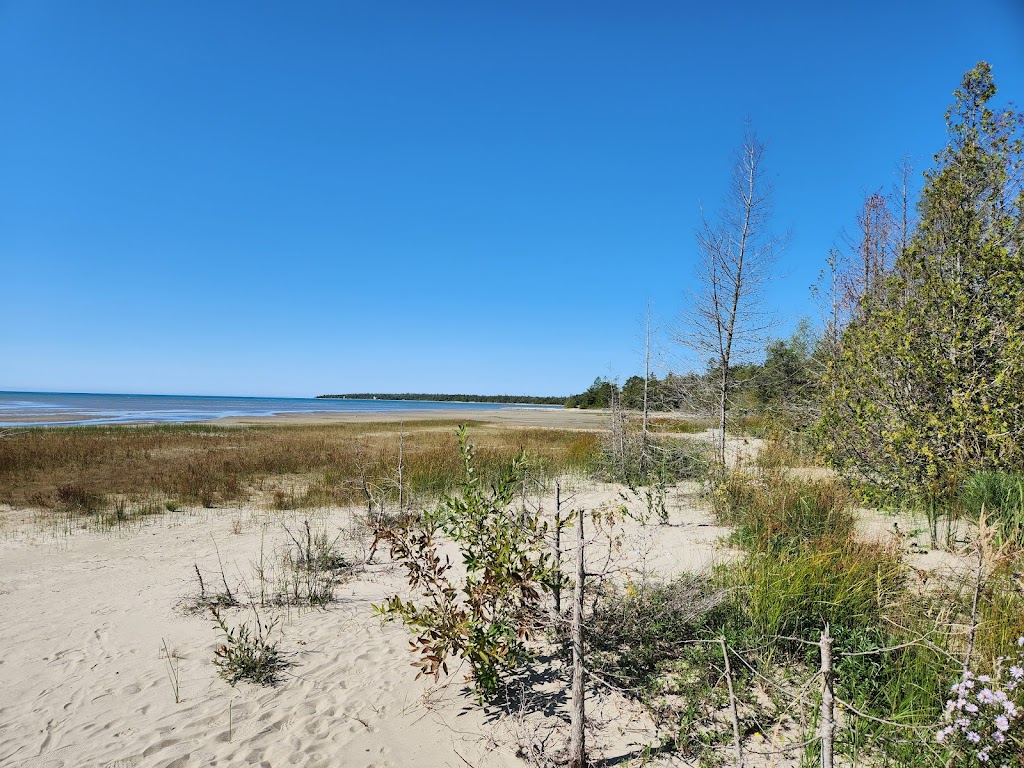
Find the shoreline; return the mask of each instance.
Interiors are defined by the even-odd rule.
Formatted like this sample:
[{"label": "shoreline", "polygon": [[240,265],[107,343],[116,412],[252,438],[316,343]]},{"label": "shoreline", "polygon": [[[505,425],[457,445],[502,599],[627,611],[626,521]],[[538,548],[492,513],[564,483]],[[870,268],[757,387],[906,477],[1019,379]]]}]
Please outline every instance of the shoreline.
[{"label": "shoreline", "polygon": [[490,409],[475,409],[471,411],[460,409],[417,410],[417,409],[368,412],[283,413],[270,416],[230,416],[202,423],[229,426],[260,425],[296,425],[311,426],[349,423],[447,421],[472,421],[511,426],[520,426],[593,430],[607,427],[608,417],[606,411],[545,408],[533,406],[503,406]]},{"label": "shoreline", "polygon": [[269,415],[240,415],[176,421],[166,420],[132,420],[86,424],[75,423],[80,416],[69,414],[65,416],[51,414],[35,419],[30,415],[9,416],[7,425],[0,429],[85,427],[154,426],[195,424],[226,427],[257,425],[306,426],[363,423],[382,423],[444,421],[482,422],[496,425],[591,430],[604,429],[608,426],[608,413],[603,410],[560,409],[551,407],[497,405],[493,408],[465,409],[399,409],[383,411],[353,411],[285,412]]}]

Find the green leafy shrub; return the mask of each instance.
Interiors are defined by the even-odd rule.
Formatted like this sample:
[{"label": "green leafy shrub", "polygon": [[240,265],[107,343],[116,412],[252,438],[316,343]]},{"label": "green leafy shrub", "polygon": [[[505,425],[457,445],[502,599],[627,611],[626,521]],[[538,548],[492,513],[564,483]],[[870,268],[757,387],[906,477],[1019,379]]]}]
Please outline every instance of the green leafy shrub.
[{"label": "green leafy shrub", "polygon": [[[437,510],[424,514],[421,520],[381,532],[381,539],[390,543],[392,557],[405,568],[409,584],[423,596],[422,601],[404,600],[396,594],[374,609],[382,616],[401,619],[417,636],[412,643],[421,675],[440,676],[452,656],[468,662],[476,690],[482,697],[497,693],[502,677],[532,657],[526,645],[540,615],[542,591],[555,581],[554,567],[542,541],[547,528],[535,511],[511,509],[527,465],[524,453],[508,463],[488,490],[477,475],[473,450],[464,427],[458,429],[458,444],[464,471],[460,494],[447,496]],[[437,554],[443,536],[457,544],[466,573],[463,579],[458,578],[448,557]]]}]

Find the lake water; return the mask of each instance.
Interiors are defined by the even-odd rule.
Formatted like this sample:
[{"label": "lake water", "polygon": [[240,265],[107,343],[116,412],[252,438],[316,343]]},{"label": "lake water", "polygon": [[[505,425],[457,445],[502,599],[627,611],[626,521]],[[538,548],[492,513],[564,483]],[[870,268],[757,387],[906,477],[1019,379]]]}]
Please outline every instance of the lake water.
[{"label": "lake water", "polygon": [[281,414],[356,413],[376,413],[406,411],[411,413],[444,410],[460,411],[491,410],[509,408],[560,408],[560,406],[538,406],[486,403],[380,400],[230,397],[159,395],[0,392],[0,427],[115,424],[124,423],[167,423],[200,422],[235,416],[271,416]]}]

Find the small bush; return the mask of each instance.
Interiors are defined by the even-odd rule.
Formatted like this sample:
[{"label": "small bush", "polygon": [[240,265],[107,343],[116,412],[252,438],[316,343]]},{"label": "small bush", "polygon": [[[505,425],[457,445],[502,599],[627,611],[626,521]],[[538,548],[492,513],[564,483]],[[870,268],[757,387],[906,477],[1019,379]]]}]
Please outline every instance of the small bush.
[{"label": "small bush", "polygon": [[706,637],[705,626],[709,623],[707,615],[724,602],[725,593],[711,587],[707,580],[696,577],[685,577],[666,584],[650,584],[630,585],[624,590],[614,590],[600,601],[586,627],[588,645],[591,655],[589,663],[606,677],[613,678],[617,686],[636,691],[651,691],[669,664],[677,660],[684,644],[698,637]]},{"label": "small bush", "polygon": [[961,759],[960,765],[973,765],[989,763],[996,765],[1020,765],[1024,747],[1024,637],[1019,637],[1013,655],[998,657],[989,674],[977,675],[968,669],[951,689],[952,698],[947,700],[944,712],[945,725],[936,734],[937,741],[949,744]]},{"label": "small bush", "polygon": [[275,627],[277,620],[264,624],[254,608],[255,626],[243,623],[234,628],[229,627],[215,606],[210,607],[216,625],[225,640],[215,651],[214,662],[221,677],[234,687],[240,680],[270,687],[275,684],[281,671],[288,666],[278,647],[278,643],[269,641],[269,636]]},{"label": "small bush", "polygon": [[[446,497],[438,509],[398,529],[384,529],[379,536],[390,544],[392,557],[406,569],[409,585],[426,599],[415,601],[392,596],[374,609],[385,618],[400,618],[417,636],[412,642],[420,674],[438,677],[447,671],[447,661],[451,656],[465,660],[470,665],[472,681],[480,697],[495,695],[502,678],[532,657],[526,643],[538,620],[542,592],[555,581],[554,569],[543,539],[546,529],[537,511],[511,509],[520,490],[525,468],[525,453],[510,462],[488,491],[477,473],[473,446],[469,443],[464,426],[458,430],[458,446],[464,468],[461,493]],[[442,534],[458,545],[467,575],[461,579],[455,578],[450,561],[437,553]]]},{"label": "small bush", "polygon": [[649,436],[646,445],[638,434],[627,433],[619,444],[606,444],[595,474],[600,479],[624,483],[631,486],[670,485],[681,481],[702,479],[708,475],[711,465],[709,450],[706,444],[692,440],[659,438]]}]

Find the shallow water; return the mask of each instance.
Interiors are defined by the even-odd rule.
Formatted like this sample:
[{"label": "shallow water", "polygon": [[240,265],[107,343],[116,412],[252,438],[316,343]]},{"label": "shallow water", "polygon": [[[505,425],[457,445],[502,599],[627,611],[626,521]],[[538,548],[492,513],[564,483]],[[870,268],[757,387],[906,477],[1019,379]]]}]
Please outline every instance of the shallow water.
[{"label": "shallow water", "polygon": [[271,416],[280,414],[365,413],[406,411],[415,412],[446,410],[491,410],[507,408],[561,408],[557,406],[531,406],[502,404],[422,401],[194,396],[164,395],[0,392],[0,427],[21,426],[93,425],[127,423],[174,423],[212,421],[220,418],[244,416]]}]

